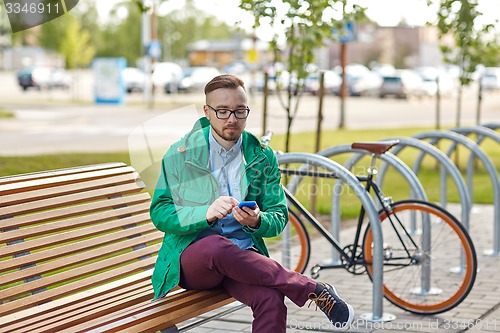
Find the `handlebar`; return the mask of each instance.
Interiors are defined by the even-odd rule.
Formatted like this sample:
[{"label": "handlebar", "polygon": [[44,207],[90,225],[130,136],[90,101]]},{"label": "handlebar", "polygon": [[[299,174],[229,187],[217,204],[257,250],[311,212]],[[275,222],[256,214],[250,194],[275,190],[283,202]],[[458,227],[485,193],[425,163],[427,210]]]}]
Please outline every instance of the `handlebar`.
[{"label": "handlebar", "polygon": [[262,143],[267,146],[269,146],[269,144],[272,138],[273,134],[273,132],[269,130],[265,132],[265,133],[261,138]]}]

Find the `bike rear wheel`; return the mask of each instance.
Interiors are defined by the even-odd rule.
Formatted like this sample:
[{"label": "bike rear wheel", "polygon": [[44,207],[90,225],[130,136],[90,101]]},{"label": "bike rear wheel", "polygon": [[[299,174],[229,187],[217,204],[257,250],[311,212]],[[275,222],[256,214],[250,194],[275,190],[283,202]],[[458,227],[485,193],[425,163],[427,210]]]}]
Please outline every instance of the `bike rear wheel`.
[{"label": "bike rear wheel", "polygon": [[309,236],[304,226],[300,220],[297,214],[290,210],[289,213],[289,222],[283,232],[278,237],[266,240],[266,247],[267,245],[271,257],[279,262],[284,266],[295,271],[302,273],[304,272],[308,264],[310,256],[310,243]]},{"label": "bike rear wheel", "polygon": [[[454,216],[440,207],[431,203],[417,200],[408,200],[392,203],[390,212],[380,211],[380,218],[384,243],[383,288],[384,297],[397,306],[410,312],[422,314],[436,314],[452,309],[461,303],[472,289],[475,280],[477,269],[477,259],[473,244],[467,232]],[[371,279],[373,272],[372,260],[373,256],[373,240],[372,229],[368,226],[364,236],[363,247],[368,273]]]}]

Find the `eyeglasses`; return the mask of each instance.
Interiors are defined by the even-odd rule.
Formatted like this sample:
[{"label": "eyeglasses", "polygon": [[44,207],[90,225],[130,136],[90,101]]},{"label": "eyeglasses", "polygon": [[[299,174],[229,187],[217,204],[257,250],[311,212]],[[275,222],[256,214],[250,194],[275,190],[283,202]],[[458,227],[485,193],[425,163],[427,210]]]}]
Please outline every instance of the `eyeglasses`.
[{"label": "eyeglasses", "polygon": [[235,118],[240,119],[245,119],[248,117],[250,110],[248,107],[244,108],[238,108],[233,110],[225,108],[222,108],[216,109],[211,106],[207,104],[207,106],[215,112],[218,119],[229,119],[232,113],[233,115],[234,113]]}]

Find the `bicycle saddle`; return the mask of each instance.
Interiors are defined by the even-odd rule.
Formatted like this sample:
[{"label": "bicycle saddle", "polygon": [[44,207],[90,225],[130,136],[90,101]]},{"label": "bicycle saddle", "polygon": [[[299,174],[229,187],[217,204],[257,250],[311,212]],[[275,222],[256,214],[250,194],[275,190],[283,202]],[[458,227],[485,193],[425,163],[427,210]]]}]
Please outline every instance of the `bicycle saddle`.
[{"label": "bicycle saddle", "polygon": [[382,154],[389,150],[391,148],[399,143],[399,140],[389,140],[391,141],[373,142],[358,142],[352,143],[351,148],[354,149],[359,149],[366,150],[374,154]]}]

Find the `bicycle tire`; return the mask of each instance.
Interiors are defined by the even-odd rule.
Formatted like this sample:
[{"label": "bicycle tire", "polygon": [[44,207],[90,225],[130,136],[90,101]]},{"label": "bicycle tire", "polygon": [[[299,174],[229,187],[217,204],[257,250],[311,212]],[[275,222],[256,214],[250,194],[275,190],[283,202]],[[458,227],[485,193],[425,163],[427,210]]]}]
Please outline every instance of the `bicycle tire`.
[{"label": "bicycle tire", "polygon": [[[438,314],[449,310],[460,304],[467,296],[473,287],[477,270],[477,259],[475,249],[471,239],[464,227],[455,217],[441,207],[428,202],[417,200],[406,200],[391,204],[391,210],[388,214],[382,209],[379,213],[384,240],[383,291],[384,297],[396,306],[413,313],[422,314]],[[408,223],[414,222],[413,226],[421,228],[428,225],[430,233],[430,247],[429,251],[413,248],[409,248],[411,243],[403,228],[398,228],[402,237],[417,261],[397,268],[398,256],[404,252],[402,244],[390,222],[397,217],[402,221],[405,228],[421,248],[424,233],[410,227]],[[373,269],[372,262],[372,229],[368,225],[363,240],[363,250],[369,276],[372,280]],[[458,272],[452,272],[453,265],[462,270]],[[401,264],[409,258],[399,260]],[[414,217],[421,220],[410,220]],[[429,274],[422,273],[427,269]],[[400,245],[402,248],[393,248]]]},{"label": "bicycle tire", "polygon": [[[266,244],[270,253],[270,257],[278,261],[284,266],[297,272],[304,273],[309,262],[311,249],[309,236],[302,222],[295,212],[289,211],[289,222],[281,235],[275,238],[266,240]],[[287,243],[285,235],[289,235],[290,237],[288,243],[291,245],[287,248],[285,244]]]}]

